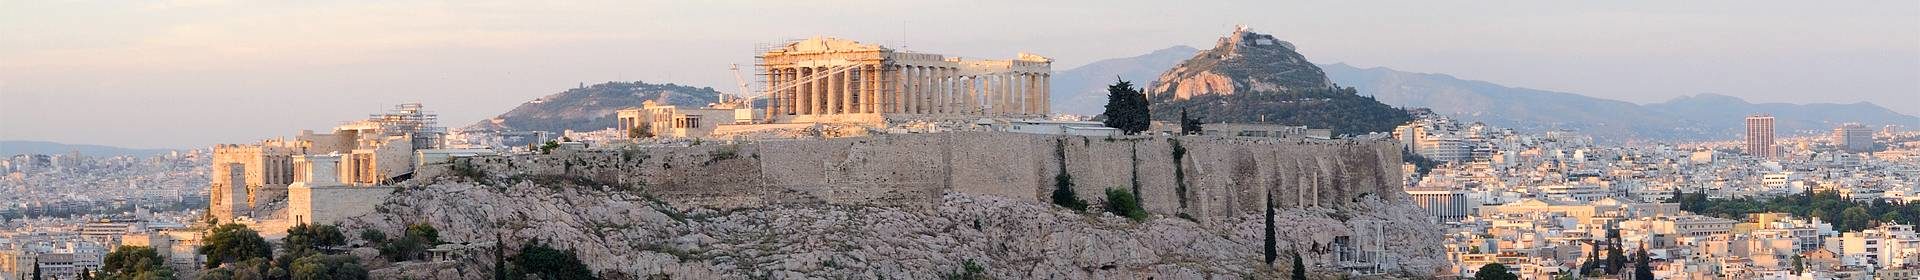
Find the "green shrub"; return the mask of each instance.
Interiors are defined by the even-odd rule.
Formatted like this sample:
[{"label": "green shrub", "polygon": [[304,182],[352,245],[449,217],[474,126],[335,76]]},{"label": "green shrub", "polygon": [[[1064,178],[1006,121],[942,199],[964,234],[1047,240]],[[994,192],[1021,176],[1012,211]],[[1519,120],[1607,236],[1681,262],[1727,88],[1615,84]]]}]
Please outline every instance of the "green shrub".
[{"label": "green shrub", "polygon": [[1137,197],[1131,192],[1125,189],[1119,188],[1109,188],[1105,190],[1107,201],[1106,210],[1111,213],[1137,221],[1141,221],[1147,218],[1147,214],[1141,205]]},{"label": "green shrub", "polygon": [[1085,211],[1087,208],[1087,202],[1077,197],[1077,195],[1073,190],[1073,185],[1071,181],[1071,176],[1064,172],[1056,176],[1055,190],[1053,191],[1051,196],[1053,203],[1060,206],[1078,211]]},{"label": "green shrub", "polygon": [[[410,224],[403,235],[378,246],[381,254],[391,261],[401,261],[418,260],[424,258],[428,249],[441,243],[437,230],[427,223]],[[363,238],[367,237],[367,232],[362,232]]]},{"label": "green shrub", "polygon": [[524,244],[518,255],[514,256],[512,261],[515,273],[539,275],[536,279],[594,279],[591,270],[582,263],[573,252],[555,249],[536,242]]},{"label": "green shrub", "polygon": [[973,260],[969,259],[963,263],[960,271],[958,271],[944,275],[943,279],[954,280],[965,280],[992,279],[984,274],[985,268]]},{"label": "green shrub", "polygon": [[166,265],[168,260],[160,256],[154,248],[145,246],[121,246],[104,257],[103,265],[93,279],[172,279],[175,273]]},{"label": "green shrub", "polygon": [[344,255],[330,255],[316,254],[300,258],[292,262],[290,271],[292,280],[323,279],[369,279],[369,271],[361,265],[356,257]]}]

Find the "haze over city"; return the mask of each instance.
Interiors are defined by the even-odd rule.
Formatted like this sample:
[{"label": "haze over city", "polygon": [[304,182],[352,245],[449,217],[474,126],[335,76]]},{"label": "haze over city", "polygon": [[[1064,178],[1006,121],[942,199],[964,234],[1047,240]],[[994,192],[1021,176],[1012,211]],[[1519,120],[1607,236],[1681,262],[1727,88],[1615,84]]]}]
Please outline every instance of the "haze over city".
[{"label": "haze over city", "polygon": [[1132,56],[1176,45],[1206,48],[1223,32],[1242,24],[1296,44],[1312,61],[1445,74],[1513,86],[1562,91],[1639,103],[1658,102],[1685,95],[1712,93],[1741,97],[1754,102],[1817,103],[1870,102],[1912,116],[1920,110],[1920,1],[1820,3],[1797,1],[1635,1],[1592,3],[1390,1],[1362,3],[1259,1],[1202,2],[1108,1],[978,2],[974,1],[736,2],[569,2],[529,7],[498,2],[259,2],[203,0],[195,1],[0,1],[0,76],[0,138],[150,148],[189,148],[290,134],[289,128],[321,129],[398,102],[426,102],[451,126],[489,118],[522,102],[585,84],[613,81],[667,82],[737,92],[728,64],[750,65],[754,45],[823,35],[965,57],[1007,57],[1021,51],[1049,55],[1059,71],[1102,59]]}]

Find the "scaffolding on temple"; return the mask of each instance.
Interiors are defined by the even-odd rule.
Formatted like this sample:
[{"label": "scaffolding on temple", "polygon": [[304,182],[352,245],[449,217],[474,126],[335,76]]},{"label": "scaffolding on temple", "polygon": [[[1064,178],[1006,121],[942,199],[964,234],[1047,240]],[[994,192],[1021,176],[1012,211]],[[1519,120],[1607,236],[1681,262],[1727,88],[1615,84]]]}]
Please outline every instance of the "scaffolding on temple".
[{"label": "scaffolding on temple", "polygon": [[446,133],[446,129],[437,125],[437,114],[424,110],[421,103],[403,103],[395,106],[386,113],[373,114],[366,120],[377,124],[381,132],[386,136],[411,135],[413,149],[430,149],[439,148]]}]

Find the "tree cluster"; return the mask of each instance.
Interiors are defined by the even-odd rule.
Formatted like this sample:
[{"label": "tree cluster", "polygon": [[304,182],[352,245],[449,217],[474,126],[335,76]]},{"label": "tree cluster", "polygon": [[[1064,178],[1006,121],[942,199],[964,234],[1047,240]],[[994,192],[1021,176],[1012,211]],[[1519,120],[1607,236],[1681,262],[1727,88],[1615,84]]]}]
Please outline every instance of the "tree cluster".
[{"label": "tree cluster", "polygon": [[1920,205],[1887,202],[1883,200],[1874,200],[1870,202],[1857,202],[1841,196],[1837,192],[1829,191],[1811,192],[1761,199],[1752,198],[1710,199],[1702,192],[1686,193],[1675,191],[1673,197],[1666,202],[1679,203],[1681,209],[1698,214],[1730,219],[1742,219],[1749,214],[1770,212],[1787,213],[1800,218],[1816,217],[1825,222],[1832,223],[1837,231],[1855,231],[1871,228],[1881,223],[1920,224]]},{"label": "tree cluster", "polygon": [[143,246],[120,246],[105,256],[99,271],[93,275],[88,275],[88,271],[82,271],[82,279],[122,280],[145,279],[173,279],[174,273],[166,264],[167,260],[158,254],[157,250],[151,247]]},{"label": "tree cluster", "polygon": [[362,239],[368,242],[368,246],[378,248],[382,256],[391,261],[401,261],[420,260],[428,257],[427,250],[435,246],[443,243],[439,238],[438,231],[431,225],[423,223],[416,223],[408,226],[403,234],[397,238],[389,239],[384,233],[371,230],[361,232]]},{"label": "tree cluster", "polygon": [[200,251],[208,256],[208,270],[201,274],[200,279],[268,279],[272,280],[343,279],[369,279],[368,270],[360,264],[358,258],[338,253],[346,243],[346,238],[337,226],[300,224],[288,229],[288,235],[282,239],[282,254],[275,256],[272,251],[273,244],[267,242],[256,232],[242,225],[226,224],[212,228]]},{"label": "tree cluster", "polygon": [[596,279],[592,271],[578,259],[574,252],[552,248],[536,240],[522,245],[519,254],[511,257],[511,265],[504,269],[505,273],[500,277],[523,278],[510,276],[529,276],[533,279],[551,280]]},{"label": "tree cluster", "polygon": [[1391,131],[1394,127],[1413,120],[1412,115],[1402,109],[1383,104],[1371,97],[1358,95],[1354,88],[1333,89],[1299,89],[1280,92],[1247,92],[1231,94],[1211,94],[1194,96],[1184,99],[1175,100],[1170,96],[1156,96],[1151,102],[1152,119],[1171,120],[1176,118],[1173,108],[1190,108],[1193,114],[1215,122],[1270,123],[1289,125],[1303,125],[1315,128],[1331,128],[1335,135]]},{"label": "tree cluster", "polygon": [[222,224],[210,229],[198,251],[207,258],[205,268],[218,268],[224,264],[241,262],[256,259],[270,259],[272,253],[270,244],[256,232],[244,225],[238,224]]}]

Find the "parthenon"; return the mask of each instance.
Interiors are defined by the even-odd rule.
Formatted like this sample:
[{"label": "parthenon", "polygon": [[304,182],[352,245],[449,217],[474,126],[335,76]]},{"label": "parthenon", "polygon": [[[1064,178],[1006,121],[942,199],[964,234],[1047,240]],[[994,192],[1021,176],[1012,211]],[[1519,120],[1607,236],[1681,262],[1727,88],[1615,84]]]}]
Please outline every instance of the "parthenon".
[{"label": "parthenon", "polygon": [[783,47],[766,51],[759,56],[758,73],[766,78],[767,120],[776,123],[835,122],[879,123],[898,116],[945,118],[998,117],[1044,117],[1048,112],[1048,93],[1051,59],[1023,52],[1011,60],[966,59],[941,55],[899,51],[881,46],[828,37],[816,37],[787,44]]}]

